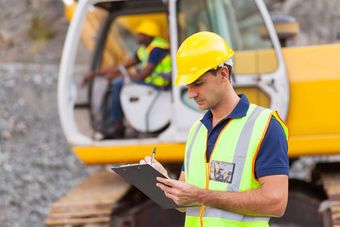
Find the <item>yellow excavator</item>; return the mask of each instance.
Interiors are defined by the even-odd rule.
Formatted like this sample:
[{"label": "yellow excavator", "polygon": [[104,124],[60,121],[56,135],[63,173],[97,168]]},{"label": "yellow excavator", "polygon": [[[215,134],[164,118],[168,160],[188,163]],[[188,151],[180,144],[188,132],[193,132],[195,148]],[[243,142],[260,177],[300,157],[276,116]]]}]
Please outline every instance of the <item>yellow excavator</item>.
[{"label": "yellow excavator", "polygon": [[[157,147],[157,159],[166,165],[174,178],[178,176],[182,164],[187,134],[192,123],[203,114],[192,101],[187,98],[187,91],[185,87],[173,87],[167,91],[159,91],[152,88],[130,83],[126,79],[121,95],[121,101],[128,129],[122,139],[102,139],[99,125],[103,122],[103,114],[109,83],[105,78],[99,77],[94,78],[85,89],[80,86],[81,78],[89,72],[114,65],[119,65],[136,50],[137,46],[134,37],[136,28],[142,19],[150,19],[157,22],[162,28],[162,36],[170,42],[172,59],[175,63],[175,54],[180,43],[191,34],[203,30],[216,32],[225,38],[236,52],[234,59],[235,87],[238,93],[245,93],[252,102],[278,111],[290,129],[289,148],[290,165],[300,158],[317,156],[326,157],[314,165],[307,179],[290,179],[288,208],[283,218],[270,220],[273,226],[340,226],[340,163],[335,160],[340,151],[340,108],[336,105],[340,99],[340,44],[299,47],[286,47],[287,42],[299,33],[299,24],[290,16],[270,17],[263,0],[85,0],[77,2],[65,1],[65,14],[70,23],[63,50],[60,66],[58,86],[58,102],[60,118],[64,133],[76,156],[86,165],[114,165],[137,162]],[[163,210],[126,182],[110,171],[101,171],[93,174],[53,204],[46,220],[46,226],[182,226],[184,218],[182,213],[172,210]],[[173,63],[172,77],[176,78],[176,67]]]}]

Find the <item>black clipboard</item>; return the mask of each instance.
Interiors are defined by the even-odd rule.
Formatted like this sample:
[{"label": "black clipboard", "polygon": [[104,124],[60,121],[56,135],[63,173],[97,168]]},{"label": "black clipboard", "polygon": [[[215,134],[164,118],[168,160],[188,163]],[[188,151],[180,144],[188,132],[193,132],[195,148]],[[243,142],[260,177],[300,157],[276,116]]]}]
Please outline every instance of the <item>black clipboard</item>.
[{"label": "black clipboard", "polygon": [[137,188],[157,204],[164,209],[170,209],[181,208],[170,199],[166,197],[163,191],[155,185],[157,182],[156,177],[160,177],[167,178],[149,164],[133,164],[131,165],[125,165],[117,167],[111,167],[112,170],[122,177],[129,183]]}]

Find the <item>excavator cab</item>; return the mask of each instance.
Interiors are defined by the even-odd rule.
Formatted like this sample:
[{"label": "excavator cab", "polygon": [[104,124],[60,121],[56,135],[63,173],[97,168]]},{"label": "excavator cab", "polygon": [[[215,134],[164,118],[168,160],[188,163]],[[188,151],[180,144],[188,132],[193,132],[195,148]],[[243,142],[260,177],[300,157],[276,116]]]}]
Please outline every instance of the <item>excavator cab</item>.
[{"label": "excavator cab", "polygon": [[245,93],[252,102],[278,110],[284,119],[287,115],[289,99],[289,84],[281,48],[274,26],[263,2],[250,0],[171,0],[167,1],[153,0],[108,1],[89,0],[79,2],[73,15],[66,39],[60,69],[58,92],[59,112],[63,128],[66,136],[80,160],[89,164],[134,162],[146,155],[156,146],[159,151],[158,160],[168,162],[182,162],[186,137],[191,125],[204,114],[192,100],[188,100],[186,87],[173,86],[168,90],[164,91],[129,82],[127,78],[121,94],[121,102],[127,125],[129,129],[123,138],[103,140],[96,138],[96,132],[104,120],[103,114],[107,109],[108,90],[109,81],[102,77],[95,77],[87,87],[81,89],[80,82],[83,76],[89,72],[114,65],[119,65],[132,55],[138,46],[134,37],[134,31],[143,19],[155,20],[161,26],[162,38],[169,40],[172,63],[172,80],[176,77],[175,55],[180,43],[191,34],[201,31],[212,31],[224,37],[235,51],[233,71],[235,78],[234,85],[239,93]]},{"label": "excavator cab", "polygon": [[[118,14],[112,11],[107,14],[111,15],[105,18],[107,26],[99,32],[105,41],[102,47],[98,47],[97,52],[103,56],[92,59],[98,67],[90,70],[97,70],[102,67],[119,66],[121,75],[124,79],[124,84],[120,94],[120,101],[128,130],[125,135],[121,135],[123,139],[140,137],[142,135],[146,137],[164,130],[170,124],[171,102],[171,91],[169,87],[165,88],[158,88],[154,86],[148,86],[144,84],[134,82],[128,77],[131,71],[141,70],[141,66],[137,64],[137,68],[127,69],[122,66],[124,60],[135,54],[138,47],[136,40],[136,29],[139,25],[140,21],[147,20],[155,21],[160,28],[161,32],[160,38],[167,40],[167,22],[166,11],[163,4],[156,3],[150,4],[150,9],[146,9],[140,12],[130,12],[130,5],[125,9],[121,9]],[[110,116],[110,112],[113,108],[110,102],[110,88],[112,81],[109,82],[107,89],[93,86],[98,81],[94,80],[90,86],[92,96],[96,96],[106,90],[104,97],[101,102],[97,99],[92,102],[101,103],[98,110],[96,107],[90,109],[92,127],[95,131],[99,126],[100,131],[105,134],[107,128],[112,126],[106,119]],[[117,49],[109,48],[115,45]],[[102,55],[106,52],[106,55]]]}]

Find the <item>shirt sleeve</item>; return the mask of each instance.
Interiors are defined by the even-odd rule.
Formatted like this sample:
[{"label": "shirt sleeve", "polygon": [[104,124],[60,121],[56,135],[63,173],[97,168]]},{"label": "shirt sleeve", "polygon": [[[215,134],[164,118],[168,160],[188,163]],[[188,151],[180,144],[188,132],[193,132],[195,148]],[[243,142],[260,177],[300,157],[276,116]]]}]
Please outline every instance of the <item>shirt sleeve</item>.
[{"label": "shirt sleeve", "polygon": [[152,49],[149,56],[148,62],[154,64],[152,65],[157,65],[168,53],[169,51],[166,49],[164,49],[156,47]]},{"label": "shirt sleeve", "polygon": [[288,145],[284,131],[280,123],[273,117],[272,117],[270,122],[266,133],[262,143],[259,150],[255,163],[255,176],[257,179],[265,176],[276,175],[289,175]]}]

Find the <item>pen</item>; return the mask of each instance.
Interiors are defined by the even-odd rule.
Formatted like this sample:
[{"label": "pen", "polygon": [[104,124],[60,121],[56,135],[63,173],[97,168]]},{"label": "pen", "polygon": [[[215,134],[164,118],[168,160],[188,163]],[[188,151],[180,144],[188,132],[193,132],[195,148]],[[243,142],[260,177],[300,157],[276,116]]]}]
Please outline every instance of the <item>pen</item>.
[{"label": "pen", "polygon": [[155,157],[156,151],[156,147],[154,147],[152,152],[151,161],[151,166]]}]

